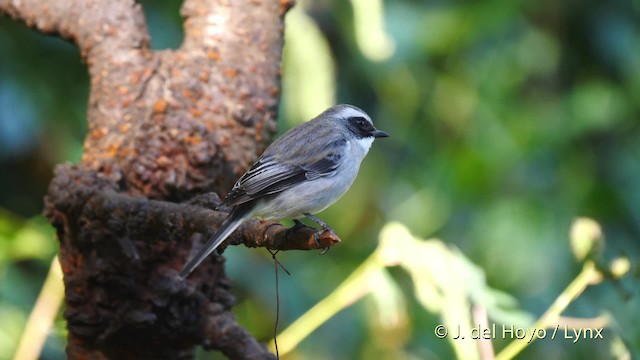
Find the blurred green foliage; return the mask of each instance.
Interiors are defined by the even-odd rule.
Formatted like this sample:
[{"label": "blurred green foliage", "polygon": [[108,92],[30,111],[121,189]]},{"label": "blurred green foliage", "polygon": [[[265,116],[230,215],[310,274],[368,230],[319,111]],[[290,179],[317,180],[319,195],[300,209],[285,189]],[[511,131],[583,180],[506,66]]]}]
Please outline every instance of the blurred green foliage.
[{"label": "blurred green foliage", "polygon": [[[613,320],[602,341],[539,340],[523,350],[520,359],[611,358],[628,349],[640,357],[640,289],[638,267],[640,256],[640,7],[639,1],[552,1],[302,0],[288,15],[284,64],[281,130],[313,117],[332,102],[349,102],[366,110],[391,137],[376,142],[350,192],[320,216],[337,230],[344,242],[322,257],[308,252],[289,252],[278,255],[293,276],[280,275],[281,324],[290,324],[340,285],[377,248],[380,229],[391,220],[404,224],[417,238],[437,237],[459,250],[460,262],[468,265],[479,289],[486,284],[496,293],[466,300],[488,307],[491,322],[511,321],[491,310],[491,300],[539,317],[579,272],[582,266],[572,255],[569,234],[573,219],[585,215],[602,225],[606,243],[597,260],[604,266],[617,256],[631,258],[631,274],[616,282],[608,281],[588,288],[568,309],[565,316],[590,318],[605,314]],[[54,254],[53,234],[39,214],[54,163],[81,158],[89,80],[76,48],[59,38],[41,35],[10,19],[0,18],[0,209],[0,354],[11,354]],[[289,358],[344,359],[398,356],[405,358],[453,358],[457,353],[454,344],[434,337],[434,329],[443,319],[437,309],[429,309],[416,291],[412,268],[389,267],[383,292],[400,296],[367,296],[328,320],[294,349]],[[268,342],[273,332],[275,301],[272,264],[266,252],[235,247],[226,251],[228,269],[239,301],[235,311],[242,324],[260,339]],[[177,1],[143,1],[154,48],[178,47],[182,36]],[[385,331],[380,322],[382,304],[406,314],[400,331]],[[63,337],[54,331],[43,351],[42,359],[62,359]],[[495,339],[496,351],[505,346],[507,340]],[[202,352],[202,359],[218,357]]]}]

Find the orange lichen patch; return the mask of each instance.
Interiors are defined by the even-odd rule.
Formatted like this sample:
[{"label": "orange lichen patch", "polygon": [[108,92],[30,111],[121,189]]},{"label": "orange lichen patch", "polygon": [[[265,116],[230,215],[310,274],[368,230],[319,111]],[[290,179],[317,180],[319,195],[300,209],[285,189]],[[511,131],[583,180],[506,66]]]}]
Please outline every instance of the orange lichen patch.
[{"label": "orange lichen patch", "polygon": [[154,70],[150,68],[146,68],[144,71],[142,76],[145,78],[149,77],[152,73],[153,71]]},{"label": "orange lichen patch", "polygon": [[136,71],[132,73],[130,77],[130,83],[135,85],[139,83],[143,75],[143,72],[141,71]]},{"label": "orange lichen patch", "polygon": [[171,159],[163,155],[162,155],[156,159],[156,164],[161,167],[166,167],[170,165],[171,165]]},{"label": "orange lichen patch", "polygon": [[228,128],[233,126],[233,123],[229,121],[229,120],[225,118],[226,119],[221,119],[218,121],[218,125],[219,127],[225,129],[223,128]]},{"label": "orange lichen patch", "polygon": [[237,70],[228,68],[224,69],[224,72],[227,77],[233,78],[237,76]]},{"label": "orange lichen patch", "polygon": [[187,136],[183,139],[186,144],[195,145],[202,143],[203,140],[201,136],[199,135],[195,135],[191,136]]},{"label": "orange lichen patch", "polygon": [[156,101],[153,106],[153,112],[156,113],[164,113],[166,110],[168,105],[166,101],[164,99],[160,99]]},{"label": "orange lichen patch", "polygon": [[202,114],[202,112],[198,109],[191,109],[190,112],[192,116],[192,117],[196,118],[201,116]]},{"label": "orange lichen patch", "polygon": [[209,72],[207,70],[203,70],[200,74],[199,77],[202,82],[205,82],[209,80]]},{"label": "orange lichen patch", "polygon": [[219,61],[221,57],[219,52],[215,50],[209,50],[207,53],[207,58],[211,60]]},{"label": "orange lichen patch", "polygon": [[118,157],[122,159],[127,158],[134,156],[133,151],[131,151],[131,149],[124,147],[126,148],[120,148],[120,150],[118,152]]},{"label": "orange lichen patch", "polygon": [[265,109],[265,104],[264,100],[260,99],[256,101],[255,105],[255,109],[259,112],[263,112]]},{"label": "orange lichen patch", "polygon": [[255,127],[256,134],[255,135],[255,139],[257,142],[261,142],[263,139],[263,135],[264,123],[260,122],[258,122]]},{"label": "orange lichen patch", "polygon": [[196,27],[194,22],[192,21],[186,21],[184,25],[186,29],[187,28],[188,28],[190,33],[191,33],[190,37],[193,38],[197,39],[202,37],[202,31],[197,27]]},{"label": "orange lichen patch", "polygon": [[115,142],[117,143],[110,144],[108,148],[108,157],[115,157],[115,156],[117,153],[120,146],[120,142]]},{"label": "orange lichen patch", "polygon": [[209,131],[211,131],[215,130],[215,125],[213,121],[211,120],[206,120],[205,123],[205,125]]},{"label": "orange lichen patch", "polygon": [[126,132],[131,128],[131,124],[129,123],[123,123],[119,125],[118,124],[118,129],[121,133],[125,133]]},{"label": "orange lichen patch", "polygon": [[194,97],[194,96],[193,92],[189,89],[183,89],[182,92],[182,96],[186,98],[193,99]]},{"label": "orange lichen patch", "polygon": [[242,100],[246,100],[251,95],[249,91],[245,90],[241,90],[238,95],[241,101]]},{"label": "orange lichen patch", "polygon": [[102,29],[106,32],[105,33],[111,36],[113,36],[117,31],[115,26],[106,25],[102,27],[104,28]]},{"label": "orange lichen patch", "polygon": [[118,94],[122,95],[126,95],[129,91],[129,88],[126,86],[122,85],[117,88],[117,90]]},{"label": "orange lichen patch", "polygon": [[95,129],[90,132],[90,136],[95,139],[98,139],[102,137],[107,134],[108,130],[106,127],[100,127],[102,128]]}]

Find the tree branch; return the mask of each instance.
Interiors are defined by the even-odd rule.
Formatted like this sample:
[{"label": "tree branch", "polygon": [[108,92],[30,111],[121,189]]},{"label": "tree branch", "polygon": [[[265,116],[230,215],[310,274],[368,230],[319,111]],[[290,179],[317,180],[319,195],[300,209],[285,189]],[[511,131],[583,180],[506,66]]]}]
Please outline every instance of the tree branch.
[{"label": "tree branch", "polygon": [[[135,228],[137,232],[147,232],[158,226],[181,228],[190,233],[206,233],[208,228],[218,228],[228,213],[213,210],[194,205],[165,202],[131,196],[109,191],[92,194],[86,199],[86,203],[90,204],[93,210],[108,217],[117,218],[125,229]],[[279,223],[259,220],[248,220],[226,240],[226,245],[219,247],[221,253],[227,245],[238,245],[243,244],[248,247],[263,247],[273,250],[312,250],[330,248],[341,241],[332,231],[326,230],[319,234],[317,244],[314,235],[318,230],[304,225],[300,226],[286,227]],[[129,246],[121,244],[130,257],[134,258]],[[113,219],[108,218],[101,220],[110,223],[114,223]],[[211,192],[210,196],[218,196]],[[141,217],[144,221],[136,221]]]},{"label": "tree branch", "polygon": [[79,47],[83,56],[91,64],[125,50],[148,48],[149,38],[141,6],[133,0],[100,1],[94,0],[58,0],[52,1],[30,0],[0,0],[0,13],[6,13],[15,19],[24,21],[27,25],[45,33],[59,33],[62,37],[73,40]]},{"label": "tree branch", "polygon": [[257,342],[255,338],[243,328],[237,324],[233,315],[227,312],[219,316],[209,316],[205,331],[205,338],[203,345],[205,349],[218,349],[226,355],[230,359],[276,359],[275,355],[271,354],[264,345]]},{"label": "tree branch", "polygon": [[[214,193],[203,194],[186,203],[181,204],[136,197],[116,192],[113,187],[100,187],[95,190],[77,183],[72,187],[68,187],[68,191],[57,191],[62,197],[48,197],[48,202],[61,209],[72,210],[67,207],[78,203],[83,208],[72,211],[82,217],[89,208],[92,218],[98,216],[100,221],[111,225],[109,230],[118,232],[126,239],[135,238],[140,233],[156,232],[159,226],[172,233],[207,233],[209,228],[217,228],[227,216],[226,212],[212,210],[220,203],[219,197]],[[306,226],[285,227],[279,223],[256,220],[249,220],[227,239],[227,245],[236,245],[243,244],[248,247],[263,247],[273,250],[311,250],[328,248],[340,242],[336,234],[328,230],[321,233],[316,241],[313,234],[319,230]],[[138,257],[136,249],[127,243],[119,243],[127,257],[134,259]],[[81,168],[67,168],[66,172],[72,171],[81,174]]]},{"label": "tree branch", "polygon": [[[267,1],[243,0],[229,1],[185,0],[181,9],[181,13],[185,19],[184,24],[185,39],[182,48],[197,51],[217,49],[219,51],[217,60],[240,61],[239,65],[246,62],[267,61],[269,57],[263,53],[261,59],[253,56],[259,53],[253,53],[247,58],[242,51],[238,52],[225,51],[251,44],[269,45],[281,41],[278,34],[282,32],[282,23],[275,17],[265,19],[261,14],[278,14],[281,18],[293,5],[295,0]],[[266,48],[262,51],[273,51],[278,58],[281,54],[275,49]],[[266,20],[255,24],[254,19]]]}]

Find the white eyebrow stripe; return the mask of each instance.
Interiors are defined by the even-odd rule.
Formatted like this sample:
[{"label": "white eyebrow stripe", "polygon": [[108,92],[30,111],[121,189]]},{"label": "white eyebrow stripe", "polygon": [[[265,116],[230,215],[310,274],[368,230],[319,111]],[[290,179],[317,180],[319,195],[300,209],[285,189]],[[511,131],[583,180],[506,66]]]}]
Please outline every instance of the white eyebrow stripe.
[{"label": "white eyebrow stripe", "polygon": [[362,112],[350,107],[342,107],[337,111],[336,115],[341,118],[347,119],[351,117],[362,117],[366,119],[371,123],[372,123],[372,121],[366,113]]}]

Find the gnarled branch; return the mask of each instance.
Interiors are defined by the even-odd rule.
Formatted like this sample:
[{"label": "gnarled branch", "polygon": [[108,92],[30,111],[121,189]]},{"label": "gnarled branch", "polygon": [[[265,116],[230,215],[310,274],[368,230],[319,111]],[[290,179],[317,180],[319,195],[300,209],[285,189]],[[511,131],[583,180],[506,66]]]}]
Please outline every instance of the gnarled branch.
[{"label": "gnarled branch", "polygon": [[[72,213],[79,218],[89,218],[110,225],[108,230],[118,234],[118,239],[134,239],[144,234],[158,232],[158,227],[171,234],[186,234],[181,241],[186,241],[193,233],[200,234],[207,233],[209,228],[216,229],[227,216],[226,212],[213,210],[221,201],[215,193],[204,194],[184,203],[175,203],[132,196],[116,192],[117,186],[105,179],[99,187],[93,187],[92,174],[79,167],[68,166],[57,171],[62,174],[64,168],[65,177],[56,177],[50,186],[58,188],[47,199],[47,203],[56,208]],[[273,250],[311,250],[328,248],[341,241],[332,231],[323,231],[316,241],[314,234],[319,230],[306,226],[286,227],[279,223],[256,220],[248,220],[226,240],[227,245],[236,245],[243,244],[248,247],[263,247]],[[133,260],[139,259],[139,253],[133,245],[128,242],[120,244],[124,255]],[[160,238],[159,242],[177,240],[168,238],[164,239]],[[176,261],[185,261],[176,257]]]}]

